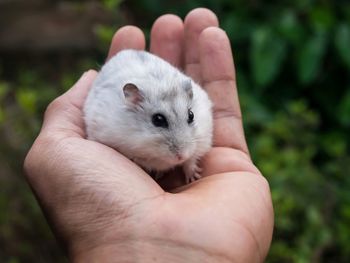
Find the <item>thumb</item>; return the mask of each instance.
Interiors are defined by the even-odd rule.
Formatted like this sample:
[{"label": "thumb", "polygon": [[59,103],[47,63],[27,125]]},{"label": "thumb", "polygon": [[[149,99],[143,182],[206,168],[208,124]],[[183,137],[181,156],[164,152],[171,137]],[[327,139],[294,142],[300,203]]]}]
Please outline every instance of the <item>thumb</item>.
[{"label": "thumb", "polygon": [[89,70],[83,74],[79,80],[74,84],[74,86],[65,93],[50,103],[46,110],[43,123],[42,132],[51,132],[60,133],[64,137],[85,137],[84,125],[83,116],[83,108],[85,100],[92,84],[96,77],[97,72],[93,70]]}]

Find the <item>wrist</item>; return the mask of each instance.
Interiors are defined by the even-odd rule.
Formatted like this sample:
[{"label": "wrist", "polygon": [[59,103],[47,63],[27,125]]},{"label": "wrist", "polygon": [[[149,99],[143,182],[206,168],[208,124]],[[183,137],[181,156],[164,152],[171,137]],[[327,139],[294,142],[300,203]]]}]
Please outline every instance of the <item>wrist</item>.
[{"label": "wrist", "polygon": [[200,248],[193,247],[168,241],[169,240],[153,240],[149,241],[145,240],[121,240],[120,242],[112,244],[108,244],[91,249],[83,251],[77,254],[71,256],[71,261],[74,263],[92,263],[96,262],[113,263],[124,262],[122,263],[135,262],[174,262],[172,263],[181,262],[217,262],[222,263],[231,262],[233,261],[222,255],[212,254]]}]

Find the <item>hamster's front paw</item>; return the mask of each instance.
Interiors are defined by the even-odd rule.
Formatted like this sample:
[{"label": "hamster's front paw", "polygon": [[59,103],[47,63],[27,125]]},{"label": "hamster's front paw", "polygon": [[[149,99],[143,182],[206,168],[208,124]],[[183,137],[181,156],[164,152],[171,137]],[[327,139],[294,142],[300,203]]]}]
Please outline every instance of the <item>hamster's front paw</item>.
[{"label": "hamster's front paw", "polygon": [[201,177],[200,172],[201,174],[202,170],[197,164],[197,160],[195,159],[191,159],[187,161],[186,161],[183,166],[184,174],[185,174],[186,184],[188,184],[197,180],[198,179],[202,178]]}]

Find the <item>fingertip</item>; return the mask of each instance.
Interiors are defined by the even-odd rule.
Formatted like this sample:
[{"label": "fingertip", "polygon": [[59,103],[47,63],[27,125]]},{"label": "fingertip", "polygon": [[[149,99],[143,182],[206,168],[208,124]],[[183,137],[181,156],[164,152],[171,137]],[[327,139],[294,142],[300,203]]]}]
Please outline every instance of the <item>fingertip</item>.
[{"label": "fingertip", "polygon": [[90,89],[92,84],[98,74],[96,70],[90,69],[88,71],[84,72],[77,82],[74,84],[72,88],[67,91],[64,95],[66,97],[68,96],[72,101],[76,101],[77,100],[80,102],[87,94]]},{"label": "fingertip", "polygon": [[187,25],[196,25],[199,23],[205,23],[212,26],[218,26],[219,24],[218,18],[217,17],[215,13],[209,9],[200,7],[200,8],[193,9],[193,10],[188,13],[184,20],[184,24]]},{"label": "fingertip", "polygon": [[135,26],[128,25],[121,28],[114,34],[109,51],[108,55],[107,60],[111,58],[114,55],[121,50],[126,49],[136,49],[141,50],[145,49],[145,37],[141,29]]},{"label": "fingertip", "polygon": [[[157,30],[165,29],[168,29],[167,26],[171,26],[172,27],[171,30],[173,31],[176,29],[183,28],[183,22],[181,18],[173,14],[167,14],[160,16],[154,23],[151,30],[151,34],[153,34],[157,32]],[[173,36],[169,33],[165,35],[171,38]]]},{"label": "fingertip", "polygon": [[93,69],[90,69],[85,72],[84,73],[81,78],[81,79],[84,78],[90,78],[94,77],[92,78],[97,77],[95,76],[99,73],[97,71]]},{"label": "fingertip", "polygon": [[165,42],[167,44],[175,42],[181,40],[182,42],[183,34],[183,22],[180,17],[177,16],[172,14],[167,14],[158,18],[154,23],[151,30],[151,50],[153,53],[152,49],[159,48],[160,44],[164,43]]},{"label": "fingertip", "polygon": [[219,27],[211,26],[206,28],[204,28],[199,37],[200,44],[207,42],[212,42],[211,44],[216,46],[214,47],[219,47],[224,43],[225,45],[229,44],[230,46],[230,41],[225,31]]},{"label": "fingertip", "polygon": [[183,21],[178,16],[171,14],[167,14],[158,18],[154,23],[151,30],[151,36],[150,51],[166,60],[172,64],[176,66],[181,67],[182,61],[182,54],[183,42],[184,28]]},{"label": "fingertip", "polygon": [[89,83],[93,81],[97,75],[98,74],[96,70],[90,69],[86,71],[85,71],[74,85],[69,91],[70,91],[76,87],[77,86],[86,85],[84,84]]}]

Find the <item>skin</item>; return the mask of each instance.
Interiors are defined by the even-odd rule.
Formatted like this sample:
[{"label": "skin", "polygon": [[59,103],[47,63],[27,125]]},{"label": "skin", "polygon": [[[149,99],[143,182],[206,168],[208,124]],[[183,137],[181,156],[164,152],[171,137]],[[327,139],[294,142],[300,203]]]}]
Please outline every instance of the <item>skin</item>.
[{"label": "skin", "polygon": [[[82,108],[89,89],[97,73],[93,70],[87,71],[70,90],[53,101],[47,108],[41,132],[27,155],[24,166],[27,178],[54,231],[72,262],[262,262],[268,253],[273,229],[273,210],[268,183],[255,166],[250,158],[244,135],[235,78],[235,73],[229,41],[224,31],[218,28],[218,19],[210,10],[200,8],[189,12],[184,21],[173,15],[164,15],[157,19],[152,28],[150,50],[183,70],[201,84],[210,96],[214,104],[214,147],[202,161],[204,178],[184,187],[180,174],[172,174],[164,178],[160,185],[155,182],[139,167],[111,148],[85,139]],[[139,28],[127,26],[118,30],[113,38],[108,57],[125,48],[145,49],[145,37]]]}]

